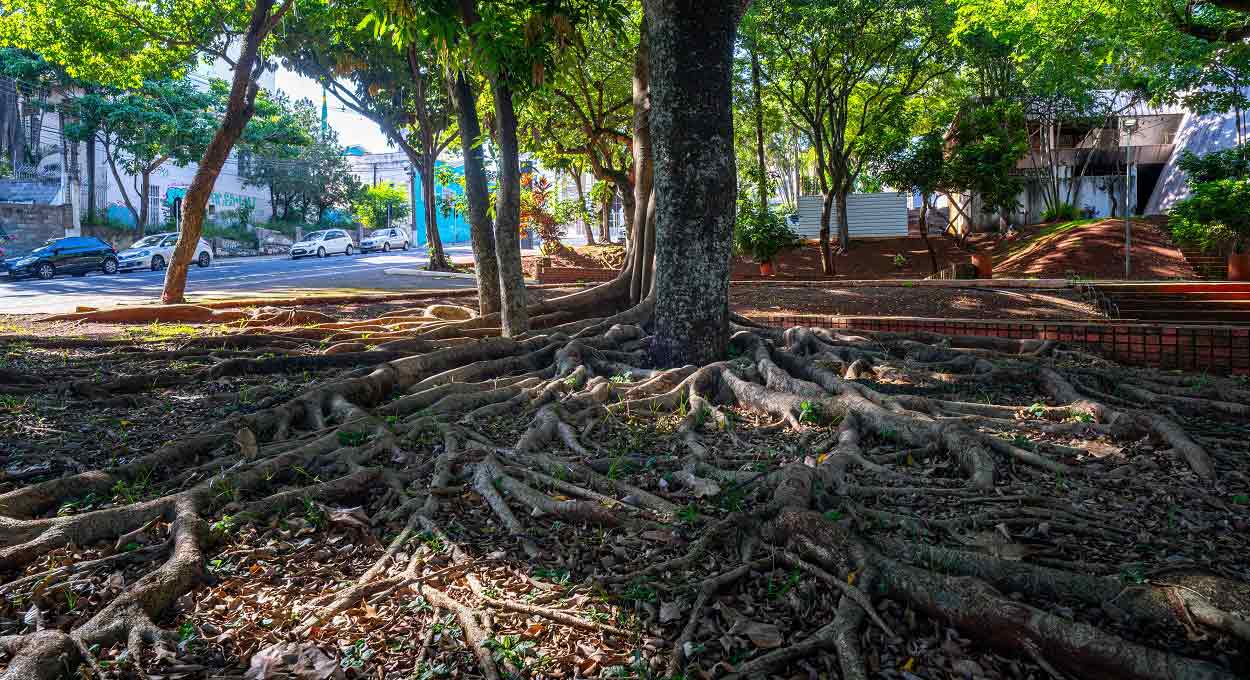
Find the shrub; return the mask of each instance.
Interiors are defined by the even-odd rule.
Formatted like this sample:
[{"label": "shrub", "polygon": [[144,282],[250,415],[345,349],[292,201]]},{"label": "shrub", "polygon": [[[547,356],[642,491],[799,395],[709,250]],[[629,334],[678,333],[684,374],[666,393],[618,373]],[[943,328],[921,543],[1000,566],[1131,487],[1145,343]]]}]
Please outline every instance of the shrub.
[{"label": "shrub", "polygon": [[1177,241],[1194,244],[1209,251],[1231,243],[1234,252],[1244,252],[1250,239],[1250,211],[1246,210],[1250,202],[1250,178],[1227,178],[1210,181],[1198,182],[1191,187],[1191,195],[1173,206],[1169,222],[1174,237]]},{"label": "shrub", "polygon": [[202,234],[203,238],[219,238],[232,240],[251,248],[258,248],[259,244],[256,232],[244,226],[237,223],[222,224],[214,220],[210,220],[205,223]]},{"label": "shrub", "polygon": [[1046,208],[1041,215],[1042,222],[1067,221],[1077,220],[1081,218],[1081,210],[1072,204],[1063,202],[1056,205]]},{"label": "shrub", "polygon": [[797,245],[800,241],[799,237],[787,224],[783,214],[766,208],[760,211],[752,201],[743,199],[739,203],[739,209],[735,224],[734,239],[735,250],[740,254],[744,254],[759,262],[769,262],[780,251]]}]

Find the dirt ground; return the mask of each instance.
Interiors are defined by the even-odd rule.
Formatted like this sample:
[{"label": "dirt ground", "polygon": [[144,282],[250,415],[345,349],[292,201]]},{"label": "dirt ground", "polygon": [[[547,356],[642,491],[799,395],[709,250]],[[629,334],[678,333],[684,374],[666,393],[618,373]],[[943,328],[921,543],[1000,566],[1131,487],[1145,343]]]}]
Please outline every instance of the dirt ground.
[{"label": "dirt ground", "polygon": [[757,312],[824,314],[848,316],[913,316],[933,318],[1077,320],[1106,317],[1097,309],[1071,290],[1041,290],[980,288],[956,289],[929,287],[856,287],[787,285],[779,282],[766,285],[742,284],[731,286],[731,306],[739,313]]},{"label": "dirt ground", "polygon": [[[1124,221],[1119,219],[1093,220],[1023,227],[1019,230],[1017,239],[1000,241],[995,248],[995,277],[1048,277],[1102,279],[1124,279]],[[1195,272],[1172,242],[1161,219],[1134,220],[1132,229],[1131,278],[1136,280],[1187,279],[1196,278]]]},{"label": "dirt ground", "polygon": [[[262,441],[258,460],[235,454],[232,428],[225,449],[172,466],[142,467],[91,492],[74,489],[25,521],[61,521],[146,503],[199,484],[214,484],[204,515],[202,573],[154,622],[171,635],[170,645],[133,657],[123,640],[90,649],[102,680],[246,678],[482,678],[478,654],[484,647],[511,678],[718,678],[818,635],[839,613],[839,584],[860,585],[866,572],[829,573],[775,550],[726,575],[753,541],[752,523],[771,503],[763,477],[787,466],[823,463],[840,426],[818,414],[778,430],[769,416],[736,404],[721,408],[732,427],[697,427],[698,438],[737,472],[709,488],[682,483],[678,412],[641,408],[606,419],[584,440],[592,456],[566,453],[559,439],[543,446],[542,454],[576,461],[606,478],[605,496],[590,497],[639,525],[607,528],[535,512],[514,494],[505,496],[523,531],[502,526],[471,472],[483,453],[469,449],[452,481],[428,482],[430,466],[450,449],[434,430],[411,426],[440,415],[433,403],[412,415],[385,418],[397,441],[369,464],[406,475],[400,492],[379,482],[362,492],[318,497],[310,490],[358,474],[336,464],[367,443],[349,423],[330,422],[327,430],[297,429],[286,444]],[[856,468],[847,494],[831,495],[815,510],[841,531],[855,531],[884,546],[912,542],[1027,569],[1047,567],[1121,583],[1119,601],[1203,573],[1240,584],[1248,582],[1250,423],[1214,412],[1185,412],[1184,427],[1215,456],[1217,482],[1200,481],[1176,451],[1149,437],[1127,437],[1071,415],[1061,423],[1038,416],[1052,403],[1027,381],[930,375],[898,356],[894,369],[856,382],[885,394],[923,395],[957,406],[1003,405],[1012,417],[982,420],[1006,441],[1069,466],[1065,475],[1002,456],[993,489],[971,489],[956,459],[909,443],[891,430],[864,436],[862,451],[873,467]],[[177,440],[256,416],[372,365],[302,368],[157,385],[102,400],[79,399],[63,387],[0,395],[0,495],[70,474],[129,465]],[[166,562],[176,527],[162,518],[126,535],[53,547],[33,562],[0,566],[0,638],[43,630],[78,629]],[[133,375],[189,376],[242,355],[195,340],[224,339],[221,326],[182,324],[44,324],[12,316],[1,319],[0,366],[16,374],[103,381]],[[867,623],[856,632],[869,678],[1036,680],[1057,677],[1048,663],[994,649],[986,636],[956,627],[885,591],[895,577],[943,566],[940,553],[900,558],[870,593],[880,624]],[[1229,635],[1194,626],[1182,602],[1177,620],[1151,627],[1123,621],[1120,608],[1073,597],[1024,595],[1002,586],[1003,603],[1030,602],[1056,626],[1093,625],[1138,643],[1218,664],[1219,677],[1247,677],[1250,647]],[[1128,370],[1080,357],[1047,362],[1110,392],[1112,375],[1196,395],[1242,391],[1246,385],[1213,377]],[[503,462],[536,420],[529,403],[472,421],[473,431],[498,446]],[[230,475],[297,446],[327,439],[347,448],[269,471],[251,486],[232,485]],[[744,676],[790,680],[841,678],[837,654],[828,649]],[[889,300],[932,303],[935,296],[913,289],[807,289],[769,285],[749,290],[822,295],[844,292],[858,304],[884,310]],[[439,498],[438,531],[407,532],[404,496]],[[433,592],[482,612],[490,637],[475,645],[457,616]],[[319,305],[318,310],[342,319],[364,318],[414,304]],[[641,489],[678,509],[666,518],[633,509],[638,497],[615,484]],[[574,478],[536,477],[527,482],[563,503]],[[1214,594],[1178,584],[1178,592],[1250,605],[1243,589]],[[540,469],[512,461],[485,488]],[[328,608],[358,580],[372,587],[339,609]],[[272,512],[252,512],[252,504],[284,494],[291,500]],[[286,650],[303,655],[321,676],[282,660]],[[667,670],[674,647],[686,652],[682,675]],[[705,541],[725,525],[736,528],[726,540]],[[290,355],[314,359],[318,348],[311,343]],[[1033,358],[992,356],[1005,366]],[[978,290],[945,292],[965,296],[1004,294]],[[611,384],[630,388],[632,377],[619,374]],[[448,425],[459,421],[462,409],[445,413]],[[96,343],[53,347],[66,338]],[[937,585],[957,584],[953,568]],[[0,652],[0,675],[13,658]]]}]

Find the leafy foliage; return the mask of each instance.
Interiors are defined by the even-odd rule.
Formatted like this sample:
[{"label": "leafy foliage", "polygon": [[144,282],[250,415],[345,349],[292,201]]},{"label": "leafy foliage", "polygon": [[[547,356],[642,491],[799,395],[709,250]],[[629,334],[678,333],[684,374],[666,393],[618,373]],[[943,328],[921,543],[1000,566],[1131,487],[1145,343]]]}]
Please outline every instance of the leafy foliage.
[{"label": "leafy foliage", "polygon": [[1197,244],[1204,249],[1211,250],[1226,244],[1232,244],[1236,252],[1244,252],[1250,239],[1250,211],[1246,210],[1250,202],[1250,178],[1242,177],[1200,182],[1192,186],[1190,196],[1174,205],[1169,222],[1174,237],[1179,241]]},{"label": "leafy foliage", "polygon": [[358,220],[367,228],[381,228],[387,225],[389,207],[389,218],[392,224],[403,219],[411,213],[406,190],[392,183],[386,182],[365,188],[351,206]]},{"label": "leafy foliage", "polygon": [[542,241],[542,249],[545,254],[561,251],[564,247],[560,240],[564,235],[564,223],[558,222],[552,208],[559,203],[551,183],[546,177],[525,172],[521,177],[520,224],[522,231],[533,230]]},{"label": "leafy foliage", "polygon": [[799,237],[788,225],[783,214],[778,211],[762,208],[749,197],[744,195],[739,198],[734,234],[734,247],[738,253],[747,255],[759,262],[768,262],[782,250],[798,245],[800,241]]}]

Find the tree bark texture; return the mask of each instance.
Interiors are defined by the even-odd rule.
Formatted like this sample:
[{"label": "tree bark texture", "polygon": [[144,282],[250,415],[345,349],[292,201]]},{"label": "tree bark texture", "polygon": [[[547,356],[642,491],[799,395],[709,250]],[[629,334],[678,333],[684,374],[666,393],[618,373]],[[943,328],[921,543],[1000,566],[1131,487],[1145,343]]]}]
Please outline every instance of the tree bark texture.
[{"label": "tree bark texture", "polygon": [[476,270],[480,314],[484,316],[500,312],[500,283],[493,230],[488,209],[489,192],[487,186],[483,153],[478,141],[481,134],[476,105],[476,93],[462,70],[456,74],[450,88],[453,102],[457,112],[465,173],[465,191],[471,240]]},{"label": "tree bark texture", "polygon": [[[634,163],[634,180],[632,200],[623,205],[627,221],[627,231],[630,241],[631,268],[630,301],[636,304],[646,296],[654,278],[654,219],[648,220],[654,187],[654,152],[650,126],[650,51],[648,33],[648,19],[644,8],[639,44],[635,57],[632,92],[634,110],[632,152]],[[652,243],[649,255],[647,242]],[[622,197],[626,198],[626,192],[622,188]]]},{"label": "tree bark texture", "polygon": [[520,253],[520,178],[517,121],[513,105],[511,87],[496,75],[492,83],[496,120],[496,134],[499,151],[499,165],[495,215],[495,240],[501,302],[502,334],[506,337],[513,337],[529,330],[525,285]]},{"label": "tree bark texture", "polygon": [[728,290],[736,189],[736,166],[734,154],[731,79],[739,3],[730,1],[648,0],[644,3],[648,23],[650,103],[649,123],[653,150],[656,229],[656,281],[655,336],[651,355],[658,366],[697,365],[721,359],[727,351],[729,324]]}]

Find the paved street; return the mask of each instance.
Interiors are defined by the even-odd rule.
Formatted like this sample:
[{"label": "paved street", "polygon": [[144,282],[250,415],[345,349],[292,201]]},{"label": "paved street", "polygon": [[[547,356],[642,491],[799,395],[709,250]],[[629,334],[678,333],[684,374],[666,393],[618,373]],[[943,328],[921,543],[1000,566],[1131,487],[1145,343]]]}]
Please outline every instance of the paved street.
[{"label": "paved street", "polygon": [[[190,299],[298,295],[320,292],[391,292],[414,289],[462,288],[474,285],[472,279],[432,276],[396,276],[383,273],[386,268],[412,268],[425,265],[428,257],[423,251],[379,253],[331,256],[325,259],[309,258],[293,261],[286,256],[220,259],[205,269],[192,265],[186,291]],[[84,277],[60,276],[48,281],[29,279],[13,281],[0,274],[0,314],[38,314],[71,312],[77,306],[103,307],[157,302],[163,284],[164,272],[141,271],[110,276],[95,272]],[[459,262],[472,255],[466,244],[447,247],[448,255]]]}]

